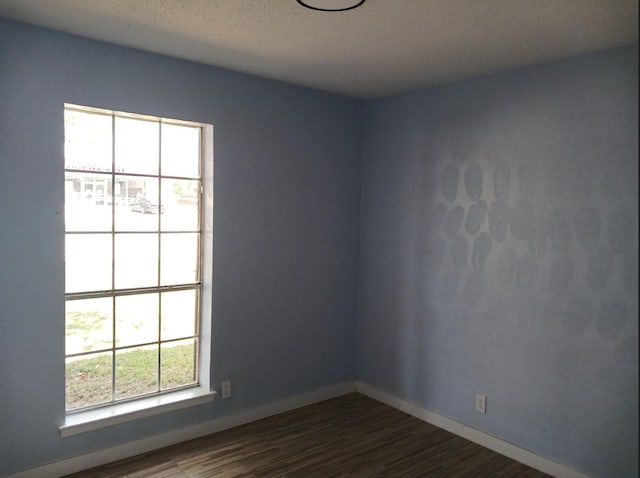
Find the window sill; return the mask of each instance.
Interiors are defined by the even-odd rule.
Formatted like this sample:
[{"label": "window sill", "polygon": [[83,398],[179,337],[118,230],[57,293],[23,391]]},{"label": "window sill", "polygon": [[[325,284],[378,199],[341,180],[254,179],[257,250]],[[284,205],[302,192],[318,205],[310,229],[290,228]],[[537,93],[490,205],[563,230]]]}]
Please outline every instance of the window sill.
[{"label": "window sill", "polygon": [[216,392],[199,387],[151,397],[129,402],[116,404],[107,407],[66,415],[65,424],[59,427],[60,436],[66,437],[138,419],[211,402],[215,399]]}]

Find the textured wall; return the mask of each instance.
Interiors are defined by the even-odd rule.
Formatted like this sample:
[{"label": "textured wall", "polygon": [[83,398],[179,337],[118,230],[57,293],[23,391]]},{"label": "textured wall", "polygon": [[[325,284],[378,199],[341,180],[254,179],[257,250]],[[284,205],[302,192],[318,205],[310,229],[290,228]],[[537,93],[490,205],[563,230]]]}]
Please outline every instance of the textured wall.
[{"label": "textured wall", "polygon": [[[355,372],[355,329],[359,199],[359,171],[362,103],[338,96],[72,37],[0,19],[0,292],[0,474],[123,443],[351,379]],[[57,430],[64,420],[64,405],[63,102],[211,123],[215,130],[215,198],[212,384],[228,378],[233,381],[233,398],[62,439]]]},{"label": "textured wall", "polygon": [[[369,106],[366,118],[363,169],[363,211],[361,227],[360,312],[358,322],[358,378],[447,416],[583,470],[606,478],[637,476],[638,366],[638,171],[637,48],[626,48],[496,75],[376,101]],[[476,414],[473,409],[475,392],[487,393],[487,415]]]}]

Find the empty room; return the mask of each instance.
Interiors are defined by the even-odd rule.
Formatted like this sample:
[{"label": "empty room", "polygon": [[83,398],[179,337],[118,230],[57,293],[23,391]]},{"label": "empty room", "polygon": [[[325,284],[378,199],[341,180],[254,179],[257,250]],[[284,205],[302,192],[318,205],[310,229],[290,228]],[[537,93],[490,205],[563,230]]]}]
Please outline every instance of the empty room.
[{"label": "empty room", "polygon": [[0,0],[0,477],[475,477],[635,478],[639,475],[638,452],[638,0]]}]

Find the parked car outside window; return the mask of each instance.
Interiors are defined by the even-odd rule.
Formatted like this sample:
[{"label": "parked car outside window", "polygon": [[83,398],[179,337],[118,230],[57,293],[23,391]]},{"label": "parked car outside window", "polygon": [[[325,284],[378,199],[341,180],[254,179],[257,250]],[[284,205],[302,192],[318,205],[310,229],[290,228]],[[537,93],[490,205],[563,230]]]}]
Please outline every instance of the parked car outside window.
[{"label": "parked car outside window", "polygon": [[160,213],[164,215],[164,203],[159,208],[157,199],[150,199],[143,195],[141,195],[133,202],[131,210],[135,212],[139,212],[145,214],[158,214],[160,208]]}]

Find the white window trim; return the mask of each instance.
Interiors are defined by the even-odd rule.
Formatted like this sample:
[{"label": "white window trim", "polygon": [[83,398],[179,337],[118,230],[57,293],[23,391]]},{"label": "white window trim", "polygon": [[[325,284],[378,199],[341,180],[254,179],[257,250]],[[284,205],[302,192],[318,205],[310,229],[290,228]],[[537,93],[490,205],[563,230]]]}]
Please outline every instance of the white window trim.
[{"label": "white window trim", "polygon": [[214,148],[213,125],[198,123],[202,130],[202,180],[203,192],[201,200],[202,222],[202,284],[200,297],[201,307],[198,365],[199,375],[199,386],[113,404],[78,412],[66,412],[64,424],[58,427],[61,437],[66,437],[181,409],[213,402],[217,392],[211,388],[210,381],[212,333],[213,257],[213,226]]},{"label": "white window trim", "polygon": [[174,392],[168,393],[111,405],[103,407],[70,414],[66,416],[65,424],[59,427],[60,436],[66,437],[123,423],[168,412],[213,402],[217,392],[201,387],[197,387]]}]

